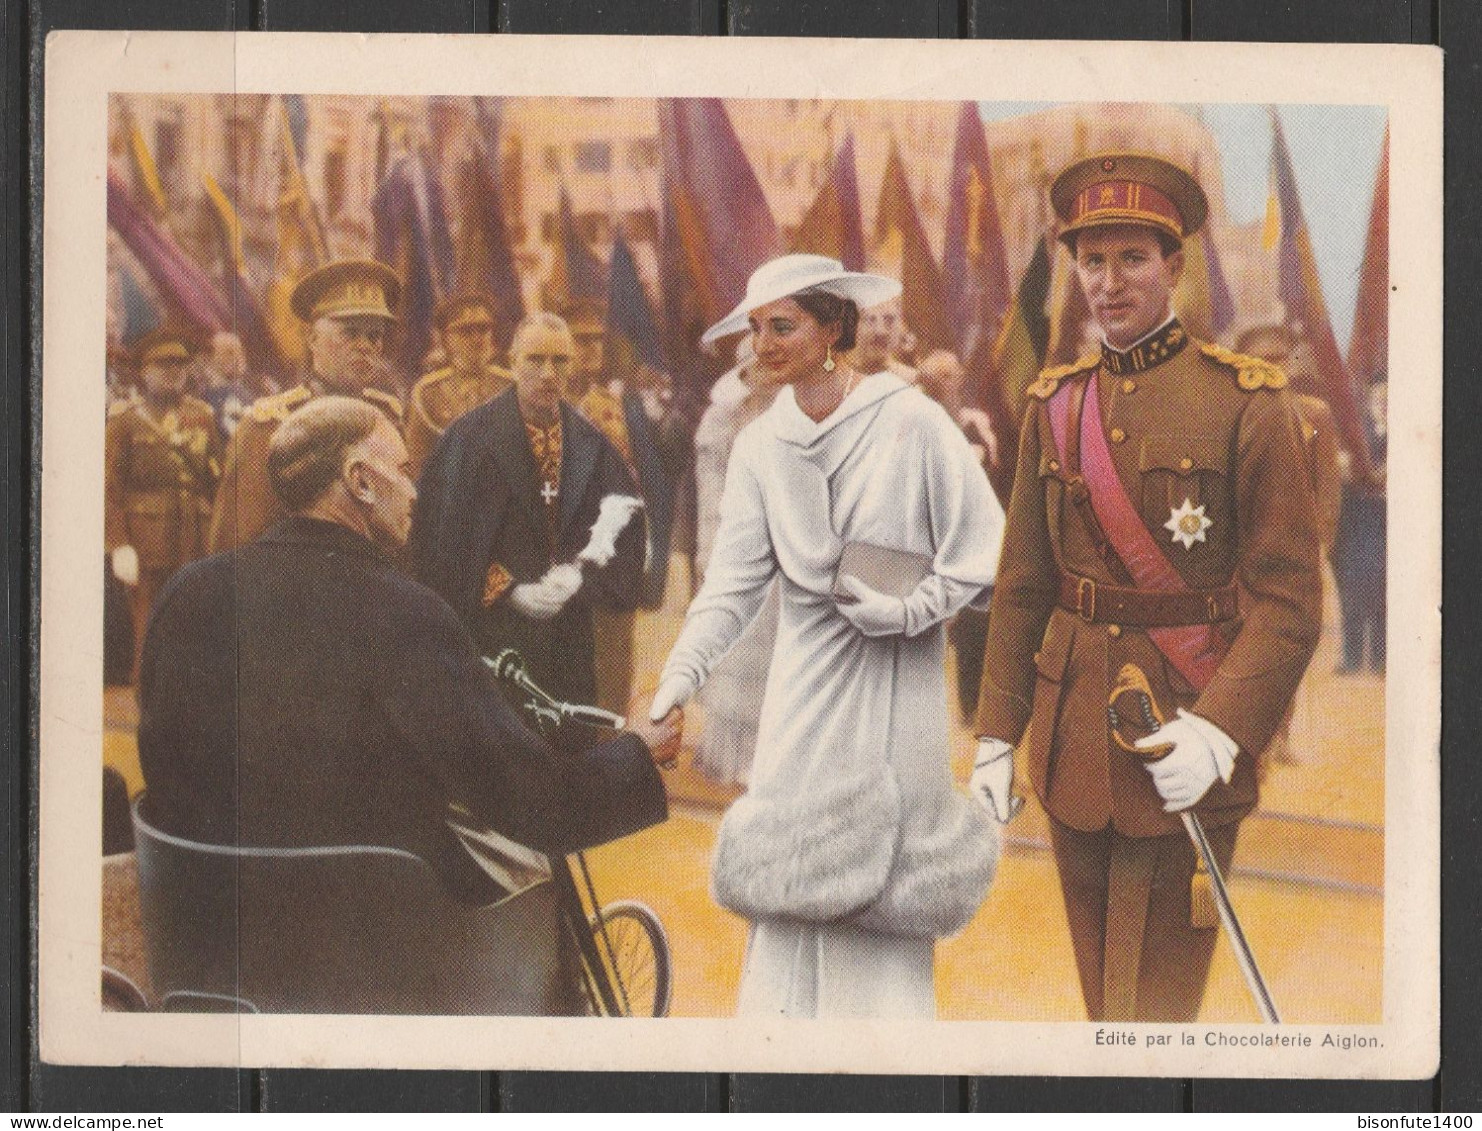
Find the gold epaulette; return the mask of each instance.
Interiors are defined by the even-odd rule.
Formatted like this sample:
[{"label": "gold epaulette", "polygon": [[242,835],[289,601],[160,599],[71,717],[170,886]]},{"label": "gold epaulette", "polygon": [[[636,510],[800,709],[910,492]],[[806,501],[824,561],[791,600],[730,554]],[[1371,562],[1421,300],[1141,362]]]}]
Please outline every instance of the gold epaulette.
[{"label": "gold epaulette", "polygon": [[446,366],[423,374],[414,385],[414,389],[441,382],[453,375],[454,371],[451,366]]},{"label": "gold epaulette", "polygon": [[1082,357],[1070,364],[1052,367],[1041,371],[1037,380],[1026,389],[1027,395],[1039,399],[1049,399],[1055,392],[1062,380],[1094,369],[1100,363],[1100,353],[1094,353]]},{"label": "gold epaulette", "polygon": [[510,370],[498,365],[490,364],[487,368],[487,372],[493,375],[514,383],[516,380],[514,373]]},{"label": "gold epaulette", "polygon": [[182,409],[188,409],[200,416],[209,416],[214,417],[214,411],[208,402],[189,394],[183,394],[181,400]]},{"label": "gold epaulette", "polygon": [[293,388],[255,400],[249,411],[252,419],[260,423],[278,423],[282,421],[296,409],[311,399],[312,394],[306,386],[298,385]]},{"label": "gold epaulette", "polygon": [[400,399],[394,394],[375,388],[366,388],[361,391],[361,397],[380,408],[390,416],[394,422],[399,424],[404,419],[404,407]]},{"label": "gold epaulette", "polygon": [[1212,343],[1199,342],[1199,349],[1208,357],[1235,370],[1239,387],[1246,391],[1256,391],[1264,388],[1279,389],[1287,386],[1288,378],[1281,368],[1259,358],[1238,353]]}]

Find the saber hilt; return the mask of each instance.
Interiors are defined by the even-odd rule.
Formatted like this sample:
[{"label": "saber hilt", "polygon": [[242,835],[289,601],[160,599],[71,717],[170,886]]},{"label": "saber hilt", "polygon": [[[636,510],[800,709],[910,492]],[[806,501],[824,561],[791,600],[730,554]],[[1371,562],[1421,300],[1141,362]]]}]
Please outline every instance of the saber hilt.
[{"label": "saber hilt", "polygon": [[[1199,866],[1191,882],[1191,921],[1195,916],[1202,895],[1207,899],[1211,894],[1219,921],[1231,943],[1239,967],[1264,1023],[1280,1024],[1280,1017],[1234,908],[1225,880],[1201,819],[1191,808],[1178,813],[1186,832],[1195,849]],[[1154,698],[1145,673],[1136,664],[1128,663],[1121,668],[1108,700],[1107,713],[1112,737],[1118,746],[1148,762],[1158,761],[1173,750],[1172,743],[1140,748],[1137,743],[1164,726],[1165,719]]]}]

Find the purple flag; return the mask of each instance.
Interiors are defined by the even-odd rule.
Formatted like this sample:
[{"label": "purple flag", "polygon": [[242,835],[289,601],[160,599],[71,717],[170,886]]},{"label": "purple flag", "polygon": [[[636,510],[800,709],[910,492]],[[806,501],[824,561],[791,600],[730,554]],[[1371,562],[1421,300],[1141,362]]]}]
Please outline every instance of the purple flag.
[{"label": "purple flag", "polygon": [[109,225],[119,234],[164,300],[180,318],[205,332],[214,332],[229,328],[233,322],[231,306],[212,280],[138,204],[118,178],[110,171],[107,183],[107,213]]},{"label": "purple flag", "polygon": [[976,103],[964,102],[959,113],[949,182],[943,263],[944,286],[949,317],[957,333],[957,348],[962,359],[972,358],[981,342],[995,342],[1013,296],[1007,265],[1004,240],[995,197],[985,131]]}]

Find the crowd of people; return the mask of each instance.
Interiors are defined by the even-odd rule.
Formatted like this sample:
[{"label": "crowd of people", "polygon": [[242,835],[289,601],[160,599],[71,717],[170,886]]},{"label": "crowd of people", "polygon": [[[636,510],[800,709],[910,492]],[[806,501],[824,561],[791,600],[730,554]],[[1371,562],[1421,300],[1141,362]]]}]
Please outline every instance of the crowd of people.
[{"label": "crowd of people", "polygon": [[[109,376],[106,500],[112,679],[139,683],[141,759],[155,821],[180,836],[272,845],[375,840],[422,853],[461,899],[489,896],[445,825],[448,804],[540,851],[563,852],[663,818],[664,790],[654,767],[675,758],[692,698],[707,720],[693,752],[700,773],[747,788],[720,824],[713,870],[716,900],[752,923],[738,1008],[753,1015],[932,1015],[934,942],[969,922],[993,881],[1001,829],[1018,810],[1015,757],[1047,813],[1088,1017],[1179,1021],[1196,1017],[1216,936],[1194,897],[1205,869],[1176,814],[1198,811],[1220,866],[1229,866],[1241,820],[1257,803],[1257,760],[1281,733],[1321,629],[1321,557],[1332,554],[1344,605],[1344,670],[1383,666],[1382,503],[1373,484],[1346,484],[1326,405],[1301,385],[1300,335],[1284,325],[1251,330],[1238,353],[1190,337],[1171,304],[1184,252],[1208,210],[1197,179],[1165,161],[1119,154],[1062,170],[1051,196],[1101,343],[1078,363],[1046,370],[1028,392],[1011,499],[999,505],[984,469],[1004,456],[985,412],[964,400],[964,364],[948,351],[919,352],[902,315],[900,282],[817,255],[787,254],[757,268],[738,307],[704,336],[735,359],[695,421],[681,413],[665,375],[610,365],[600,310],[579,304],[529,315],[499,343],[492,296],[460,293],[441,303],[423,375],[397,374],[386,358],[402,286],[391,268],[370,260],[331,262],[298,282],[291,305],[303,324],[307,362],[295,378],[249,373],[240,341],[161,328],[130,344]],[[512,647],[551,696],[623,714],[629,731],[564,759],[523,723],[479,662]],[[694,579],[683,627],[651,689],[636,669],[638,609],[659,607],[675,576]],[[946,648],[956,651],[956,703],[980,739],[968,797],[951,782]],[[1160,725],[1130,738],[1108,727],[1107,708],[1130,669],[1142,680]],[[1345,582],[1345,554],[1367,556],[1360,580]]]}]

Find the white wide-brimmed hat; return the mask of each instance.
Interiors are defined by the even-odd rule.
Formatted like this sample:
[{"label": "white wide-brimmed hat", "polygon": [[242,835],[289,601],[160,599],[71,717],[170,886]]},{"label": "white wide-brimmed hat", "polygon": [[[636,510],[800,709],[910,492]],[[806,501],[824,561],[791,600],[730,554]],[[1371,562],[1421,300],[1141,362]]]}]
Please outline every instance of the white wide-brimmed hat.
[{"label": "white wide-brimmed hat", "polygon": [[898,280],[879,275],[847,271],[840,261],[821,255],[798,253],[778,257],[762,265],[749,278],[745,297],[732,312],[706,330],[701,340],[702,344],[709,345],[724,337],[747,329],[750,312],[769,303],[809,290],[823,291],[853,302],[862,309],[877,305],[900,295],[902,287]]}]

